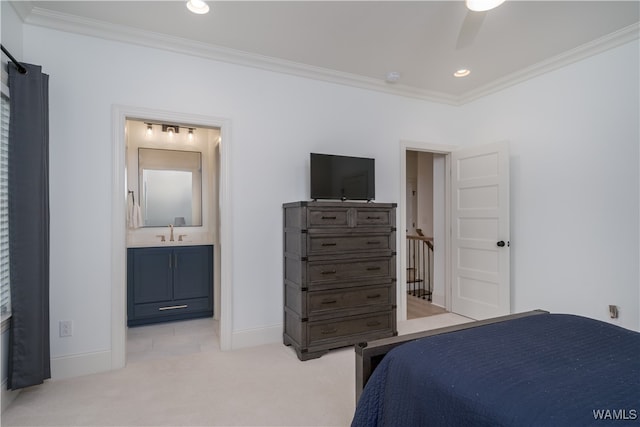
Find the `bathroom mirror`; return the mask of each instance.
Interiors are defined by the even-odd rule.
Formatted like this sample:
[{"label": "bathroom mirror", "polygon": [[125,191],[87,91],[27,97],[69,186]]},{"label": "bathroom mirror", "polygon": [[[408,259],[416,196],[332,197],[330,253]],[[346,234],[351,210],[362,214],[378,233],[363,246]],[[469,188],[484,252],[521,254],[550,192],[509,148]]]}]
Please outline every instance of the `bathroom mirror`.
[{"label": "bathroom mirror", "polygon": [[164,227],[169,225],[180,226],[202,226],[202,180],[201,153],[197,152],[144,148],[138,148],[138,168],[140,203],[144,227]]}]

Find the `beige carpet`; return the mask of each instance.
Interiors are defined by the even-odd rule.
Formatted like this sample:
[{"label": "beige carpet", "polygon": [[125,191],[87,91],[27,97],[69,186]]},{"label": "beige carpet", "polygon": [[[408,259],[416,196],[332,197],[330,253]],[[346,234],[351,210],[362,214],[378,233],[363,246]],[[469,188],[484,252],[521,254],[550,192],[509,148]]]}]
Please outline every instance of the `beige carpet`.
[{"label": "beige carpet", "polygon": [[[355,370],[353,348],[334,350],[318,359],[300,362],[290,348],[278,343],[227,352],[220,352],[210,319],[128,329],[128,363],[124,369],[69,379],[48,381],[42,385],[23,390],[2,415],[2,426],[308,426],[349,426],[355,408]],[[403,334],[465,322],[469,319],[449,313],[403,322],[398,325],[399,333]]]}]

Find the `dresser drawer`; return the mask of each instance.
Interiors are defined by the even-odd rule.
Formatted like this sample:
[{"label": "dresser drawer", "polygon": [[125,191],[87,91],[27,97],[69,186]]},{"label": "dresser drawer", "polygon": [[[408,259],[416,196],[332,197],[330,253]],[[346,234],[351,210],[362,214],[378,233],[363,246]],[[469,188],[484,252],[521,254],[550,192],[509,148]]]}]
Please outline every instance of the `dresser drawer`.
[{"label": "dresser drawer", "polygon": [[394,235],[390,233],[371,234],[363,235],[345,235],[344,233],[340,235],[327,235],[309,234],[308,241],[309,246],[308,251],[308,255],[354,252],[392,251],[395,246]]},{"label": "dresser drawer", "polygon": [[355,216],[355,223],[357,227],[365,227],[378,226],[395,227],[395,219],[392,211],[387,209],[356,209]]},{"label": "dresser drawer", "polygon": [[308,263],[308,276],[309,284],[347,280],[360,279],[362,280],[395,277],[394,260],[393,256],[383,258],[357,259],[334,261],[321,261]]},{"label": "dresser drawer", "polygon": [[208,311],[212,310],[211,304],[208,297],[201,298],[198,298],[182,300],[177,300],[164,302],[143,304],[135,304],[133,309],[135,318],[169,316],[186,314],[190,313]]},{"label": "dresser drawer", "polygon": [[319,344],[326,340],[334,340],[345,337],[392,329],[393,325],[392,316],[392,312],[386,312],[372,314],[368,316],[360,316],[349,318],[343,318],[320,322],[309,322],[308,326],[307,335],[310,347]]},{"label": "dresser drawer", "polygon": [[340,289],[338,290],[309,292],[307,299],[307,310],[309,316],[319,315],[342,310],[350,310],[365,308],[369,306],[383,305],[392,306],[394,298],[391,294],[393,287],[389,285],[384,286],[376,286]]},{"label": "dresser drawer", "polygon": [[349,223],[349,209],[345,208],[329,208],[325,209],[309,209],[307,214],[308,226],[309,228],[320,227],[347,227]]}]

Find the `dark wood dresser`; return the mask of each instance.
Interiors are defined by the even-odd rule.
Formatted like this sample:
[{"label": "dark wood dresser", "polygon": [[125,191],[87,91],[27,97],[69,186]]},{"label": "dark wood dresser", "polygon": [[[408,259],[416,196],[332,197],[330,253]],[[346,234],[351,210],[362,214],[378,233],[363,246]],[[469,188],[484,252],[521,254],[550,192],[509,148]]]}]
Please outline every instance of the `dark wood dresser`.
[{"label": "dark wood dresser", "polygon": [[360,342],[397,335],[396,322],[396,221],[395,217],[396,203],[321,202],[301,201],[283,204],[284,226],[284,344],[293,346],[300,361],[319,357],[331,349],[352,345]]}]

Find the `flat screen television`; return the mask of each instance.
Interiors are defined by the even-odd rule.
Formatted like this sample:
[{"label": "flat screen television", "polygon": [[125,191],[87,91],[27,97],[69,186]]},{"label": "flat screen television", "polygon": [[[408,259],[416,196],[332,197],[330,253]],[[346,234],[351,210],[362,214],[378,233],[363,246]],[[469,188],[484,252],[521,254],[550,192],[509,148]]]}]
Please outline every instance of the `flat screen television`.
[{"label": "flat screen television", "polygon": [[365,200],[369,201],[375,199],[375,159],[367,158],[311,153],[310,158],[310,187],[311,199],[316,200],[320,199],[343,200]]}]

